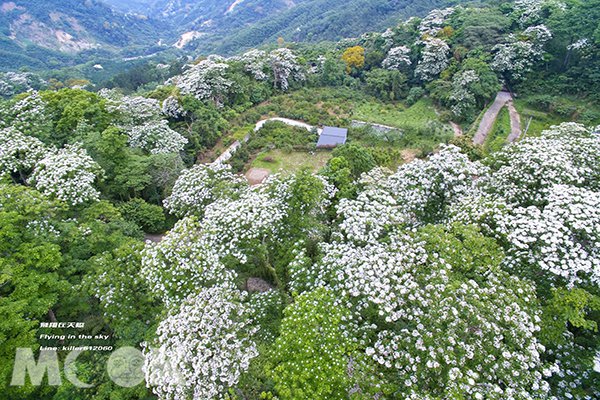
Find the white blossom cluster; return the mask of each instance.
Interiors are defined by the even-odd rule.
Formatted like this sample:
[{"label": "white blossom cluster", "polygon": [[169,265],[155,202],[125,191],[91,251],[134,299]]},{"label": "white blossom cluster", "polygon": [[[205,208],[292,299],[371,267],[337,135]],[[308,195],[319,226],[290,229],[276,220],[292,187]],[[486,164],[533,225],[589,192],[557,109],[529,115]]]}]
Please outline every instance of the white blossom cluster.
[{"label": "white blossom cluster", "polygon": [[509,146],[493,156],[490,163],[493,173],[483,178],[487,190],[501,197],[510,203],[528,206],[532,204],[543,204],[554,185],[563,184],[587,187],[594,190],[600,190],[598,179],[600,172],[600,138],[581,125],[573,123],[564,123],[559,126],[555,126],[544,132],[537,138],[528,138],[513,146]]},{"label": "white blossom cluster", "polygon": [[0,130],[0,175],[8,173],[27,172],[31,170],[45,155],[47,151],[44,144],[36,138],[25,135],[12,127]]},{"label": "white blossom cluster", "polygon": [[600,187],[598,177],[600,173],[600,139],[584,127],[573,123],[566,123],[543,132],[540,138],[529,138],[503,149],[494,156],[490,164],[491,171],[476,182],[481,193],[474,192],[452,207],[453,219],[468,223],[477,223],[489,233],[506,243],[506,266],[519,273],[525,273],[529,270],[546,272],[550,281],[561,281],[570,285],[582,283],[600,285],[600,255],[598,251],[600,240]]},{"label": "white blossom cluster", "polygon": [[424,41],[424,47],[422,51],[421,58],[415,71],[416,76],[425,81],[430,81],[434,79],[443,71],[448,67],[450,63],[449,59],[450,51],[450,47],[444,40],[437,38],[430,38]]},{"label": "white blossom cluster", "polygon": [[259,81],[263,81],[268,79],[269,75],[265,70],[267,66],[267,54],[265,51],[253,49],[245,53],[236,59],[241,62],[244,66],[245,71],[251,74],[253,78]]},{"label": "white blossom cluster", "polygon": [[438,9],[433,10],[424,18],[423,18],[418,27],[419,31],[423,37],[435,37],[444,26],[448,17],[449,17],[455,12],[455,8],[447,8],[442,10]]},{"label": "white blossom cluster", "polygon": [[238,191],[248,188],[247,182],[244,178],[232,173],[230,165],[217,163],[208,165],[204,164],[198,164],[189,169],[183,171],[175,183],[170,196],[164,200],[164,206],[171,213],[180,217],[193,215],[202,216],[206,207],[211,203],[222,197],[234,197]]},{"label": "white blossom cluster", "polygon": [[520,37],[514,34],[508,34],[506,43],[496,45],[493,49],[495,54],[491,64],[492,68],[497,72],[509,75],[514,79],[523,79],[525,74],[530,71],[535,62],[539,61],[542,57],[544,52],[543,49],[546,43],[552,36],[551,32],[545,25],[538,25],[526,29]]},{"label": "white blossom cluster", "polygon": [[170,232],[157,244],[148,243],[143,253],[141,275],[147,282],[152,291],[170,308],[178,304],[187,297],[198,292],[201,288],[231,282],[235,276],[235,272],[228,270],[220,261],[218,254],[211,245],[203,236],[202,224],[193,216],[180,220]]},{"label": "white blossom cluster", "polygon": [[[128,143],[131,147],[140,148],[152,154],[178,153],[183,150],[188,141],[184,136],[170,128],[167,120],[163,119],[164,113],[158,100],[136,96],[124,96],[115,90],[103,89],[98,94],[107,100],[106,106],[108,111],[118,113],[118,125],[128,134]],[[178,107],[177,100],[173,99]],[[172,108],[171,112],[177,113]]]},{"label": "white blossom cluster", "polygon": [[417,226],[427,222],[443,221],[448,207],[474,191],[474,178],[485,172],[485,168],[478,163],[473,163],[456,146],[444,146],[439,153],[435,154],[426,161],[418,160],[401,166],[396,173],[388,177],[382,177],[383,181],[375,181],[359,194],[356,200],[343,199],[338,206],[338,214],[344,218],[340,225],[340,229],[350,240],[371,242],[385,235],[392,228],[400,225]]},{"label": "white blossom cluster", "polygon": [[231,286],[223,285],[203,289],[188,298],[177,311],[161,322],[157,330],[157,347],[146,347],[145,354],[144,370],[147,383],[160,400],[184,400],[225,399],[227,389],[237,384],[241,374],[249,368],[250,361],[259,354],[253,339],[256,329],[251,327],[247,307],[243,304],[244,294]]},{"label": "white blossom cluster", "polygon": [[389,27],[386,31],[381,34],[381,38],[383,39],[385,44],[384,47],[389,48],[393,47],[394,43],[394,31],[390,28]]},{"label": "white blossom cluster", "polygon": [[581,50],[587,48],[591,46],[591,41],[587,38],[582,38],[584,39],[580,39],[569,45],[567,47],[568,50]]},{"label": "white blossom cluster", "polygon": [[399,47],[394,47],[389,50],[386,57],[382,63],[382,67],[389,70],[399,70],[412,64],[410,57],[410,49],[405,46],[397,46]]},{"label": "white blossom cluster", "polygon": [[147,98],[140,96],[124,96],[114,89],[102,89],[98,94],[107,100],[106,107],[109,112],[114,112],[118,113],[122,124],[129,126],[135,125],[150,120],[156,120],[160,118],[161,113],[161,109],[159,101],[155,99]]},{"label": "white blossom cluster", "polygon": [[225,99],[228,95],[233,83],[227,76],[229,65],[221,60],[214,61],[213,59],[209,58],[189,67],[183,74],[177,77],[173,78],[176,85],[180,90],[181,94],[186,95],[192,95],[201,100],[212,101],[218,106],[223,106]]},{"label": "white blossom cluster", "polygon": [[[376,242],[363,246],[342,240],[324,245],[322,261],[311,269],[305,279],[312,280],[312,287],[324,286],[352,299],[359,311],[373,306],[384,324],[365,353],[383,368],[396,375],[401,385],[396,394],[404,399],[436,397],[442,398],[451,393],[461,393],[469,398],[518,399],[545,398],[550,386],[543,379],[544,368],[540,357],[544,349],[535,338],[540,320],[535,304],[535,294],[532,286],[499,270],[488,270],[489,266],[480,265],[480,280],[465,280],[460,283],[452,279],[453,267],[435,254],[428,254],[421,244],[406,236],[391,235],[386,242]],[[383,328],[392,325],[399,329]]]},{"label": "white blossom cluster", "polygon": [[12,72],[0,73],[0,97],[8,98],[20,93],[26,92],[32,90],[37,90],[48,84],[38,76],[27,72]]},{"label": "white blossom cluster", "polygon": [[526,25],[537,21],[541,18],[544,7],[552,6],[561,9],[566,9],[566,4],[560,0],[515,0],[515,10],[519,16],[519,20],[522,25]]},{"label": "white blossom cluster", "polygon": [[153,154],[177,153],[183,150],[188,141],[184,136],[169,127],[168,121],[164,120],[153,121],[155,120],[140,125],[136,125],[128,130],[128,142],[131,147],[141,148]]},{"label": "white blossom cluster", "polygon": [[166,116],[170,118],[177,119],[182,117],[185,113],[185,111],[179,103],[178,99],[174,96],[170,96],[162,102],[162,113]]},{"label": "white blossom cluster", "polygon": [[455,74],[452,84],[452,92],[450,96],[450,101],[453,103],[451,107],[452,113],[459,118],[467,116],[465,115],[476,106],[476,98],[471,89],[471,85],[477,83],[481,80],[475,70],[467,70]]},{"label": "white blossom cluster", "polygon": [[273,74],[273,82],[275,87],[284,91],[288,91],[291,80],[298,81],[303,81],[305,77],[297,57],[290,49],[285,48],[281,48],[272,51],[269,55],[268,61]]},{"label": "white blossom cluster", "polygon": [[100,194],[94,185],[97,179],[102,176],[103,172],[99,165],[87,154],[86,150],[77,145],[67,145],[64,149],[49,151],[36,165],[33,172],[28,181],[38,190],[47,196],[56,198],[72,205],[77,205],[89,201],[98,200]]},{"label": "white blossom cluster", "polygon": [[[10,126],[26,134],[35,134],[40,130],[47,126],[49,119],[48,112],[46,108],[46,104],[37,91],[32,91],[24,98],[15,103],[6,113],[11,117]],[[5,121],[0,121],[0,127],[8,127]]]},{"label": "white blossom cluster", "polygon": [[287,206],[281,199],[271,195],[262,187],[255,188],[243,191],[237,199],[220,199],[208,205],[205,210],[205,215],[202,222],[205,233],[203,237],[211,246],[216,253],[222,256],[231,256],[237,259],[241,264],[245,264],[250,256],[254,254],[258,245],[267,239],[277,241],[279,237],[279,231],[283,228],[282,221],[287,216]]},{"label": "white blossom cluster", "polygon": [[508,264],[514,269],[533,263],[541,269],[563,279],[569,284],[588,282],[600,286],[600,192],[566,185],[555,185],[551,189],[547,200],[548,204],[542,209],[534,206],[516,208],[505,214],[498,214],[498,231],[510,244]]}]

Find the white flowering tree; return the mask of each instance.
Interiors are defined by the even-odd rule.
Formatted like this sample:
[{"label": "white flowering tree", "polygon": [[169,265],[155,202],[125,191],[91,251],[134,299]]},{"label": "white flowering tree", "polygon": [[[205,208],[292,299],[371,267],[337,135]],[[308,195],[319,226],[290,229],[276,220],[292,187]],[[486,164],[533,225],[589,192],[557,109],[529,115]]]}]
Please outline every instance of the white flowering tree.
[{"label": "white flowering tree", "polygon": [[167,120],[149,121],[142,125],[133,126],[128,132],[128,141],[130,146],[140,148],[145,150],[152,154],[178,153],[183,150],[188,141],[184,136],[170,128]]},{"label": "white flowering tree", "polygon": [[227,77],[229,65],[221,60],[216,60],[209,58],[189,67],[183,74],[173,79],[176,85],[180,90],[181,94],[186,95],[193,95],[198,99],[204,101],[211,101],[218,106],[223,106],[233,84],[233,81]]},{"label": "white flowering tree", "polygon": [[32,90],[39,90],[46,86],[48,82],[46,82],[38,76],[34,74],[26,72],[15,72],[12,71],[4,73],[0,73],[0,97],[10,98],[14,95]]},{"label": "white flowering tree", "polygon": [[184,116],[185,111],[180,104],[178,99],[174,96],[170,96],[162,102],[162,113],[169,118],[178,119]]},{"label": "white flowering tree", "polygon": [[[322,261],[309,269],[301,278],[311,282],[308,287],[323,286],[349,300],[341,303],[367,318],[360,325],[375,332],[366,346],[361,341],[357,346],[393,384],[391,397],[403,399],[451,397],[451,393],[460,393],[467,398],[545,398],[550,387],[544,380],[545,369],[541,357],[544,349],[534,336],[539,329],[540,315],[532,285],[498,269],[503,255],[491,239],[484,238],[475,228],[457,226],[447,229],[436,226],[429,226],[419,231],[415,237],[393,234],[385,240],[363,245],[340,239],[324,246]],[[391,390],[384,385],[379,390]]]},{"label": "white flowering tree", "polygon": [[231,286],[214,286],[202,290],[186,299],[175,313],[168,316],[158,327],[156,343],[146,347],[144,369],[147,384],[160,400],[183,400],[226,399],[228,389],[233,387],[238,383],[241,374],[249,368],[250,361],[259,354],[252,338],[257,329],[251,327],[248,307],[243,304],[244,294]]},{"label": "white flowering tree", "polygon": [[450,96],[450,100],[452,103],[451,110],[455,117],[460,118],[465,118],[476,106],[476,97],[471,88],[473,85],[479,83],[480,81],[479,75],[473,70],[467,70],[456,74],[453,79],[452,86],[452,92]]},{"label": "white flowering tree", "polygon": [[510,146],[495,154],[487,161],[493,172],[483,180],[486,190],[503,199],[507,202],[526,207],[533,205],[543,205],[553,186],[558,184],[571,185],[588,188],[592,190],[599,190],[600,164],[600,139],[584,126],[573,123],[566,123],[559,126],[555,126],[543,132],[539,138],[527,138],[514,146]]},{"label": "white flowering tree", "polygon": [[444,40],[437,38],[431,38],[424,41],[424,47],[422,51],[421,58],[415,71],[417,77],[426,82],[434,79],[449,66],[449,62],[450,48]]},{"label": "white flowering tree", "polygon": [[133,126],[151,120],[158,120],[161,116],[161,111],[160,102],[155,99],[147,98],[140,96],[124,96],[113,89],[102,89],[99,93],[100,96],[107,100],[106,105],[108,111],[117,113],[120,125]]},{"label": "white flowering tree", "polygon": [[189,169],[183,171],[175,183],[171,194],[168,198],[164,200],[164,206],[171,213],[180,217],[192,215],[202,216],[206,207],[211,203],[222,197],[232,198],[237,196],[238,192],[248,187],[247,182],[244,178],[232,173],[230,165],[218,163],[209,165],[203,164],[198,164]]},{"label": "white flowering tree", "polygon": [[497,214],[498,234],[505,238],[509,246],[507,251],[509,256],[506,261],[508,267],[524,274],[529,274],[531,270],[548,272],[550,279],[570,285],[577,284],[592,284],[600,287],[600,246],[596,245],[600,242],[600,192],[566,185],[556,185],[551,188],[547,197],[547,203],[542,209],[534,206],[510,208],[505,214]]},{"label": "white flowering tree", "polygon": [[244,66],[244,70],[249,73],[250,73],[253,78],[257,80],[262,81],[266,80],[269,76],[267,72],[265,72],[267,65],[268,55],[265,51],[253,49],[245,53],[237,58]]},{"label": "white flowering tree", "polygon": [[7,128],[12,127],[28,135],[39,137],[43,137],[51,131],[51,119],[47,109],[46,103],[42,98],[38,92],[34,91],[27,94],[27,96],[16,101],[14,100],[9,103],[4,104],[4,107],[0,108],[0,128]]},{"label": "white flowering tree", "polygon": [[474,178],[486,170],[478,163],[473,163],[456,146],[447,146],[426,161],[418,160],[400,167],[397,172],[387,177],[383,176],[368,185],[366,190],[360,193],[356,200],[344,199],[339,203],[338,214],[344,218],[340,225],[341,230],[348,238],[359,242],[363,240],[370,242],[386,235],[390,227],[399,225],[410,226],[417,226],[432,222],[439,222],[444,220],[449,207],[474,190]]},{"label": "white flowering tree", "polygon": [[71,205],[76,205],[90,201],[99,200],[100,192],[95,187],[96,181],[103,176],[103,172],[99,165],[89,156],[85,150],[78,145],[66,145],[63,149],[50,151],[37,163],[32,174],[28,180],[35,188],[47,196],[59,199]]},{"label": "white flowering tree", "polygon": [[558,0],[516,0],[514,5],[516,14],[519,19],[520,24],[526,26],[540,21],[544,9],[559,9],[564,10],[566,6],[565,2]]},{"label": "white flowering tree", "polygon": [[542,25],[526,28],[522,35],[509,34],[505,43],[499,44],[493,48],[494,56],[491,66],[497,72],[512,80],[519,80],[523,79],[525,75],[537,61],[541,60],[544,53],[544,46],[548,40],[552,39],[552,34],[546,26]]},{"label": "white flowering tree", "polygon": [[410,56],[410,49],[405,46],[397,46],[399,47],[394,47],[389,50],[386,57],[382,63],[382,67],[389,70],[400,70],[411,65],[412,63]]},{"label": "white flowering tree", "polygon": [[201,223],[194,217],[181,219],[159,244],[148,243],[144,251],[142,259],[141,275],[146,281],[152,292],[160,298],[167,307],[171,308],[177,305],[188,296],[196,293],[204,287],[231,282],[235,277],[235,272],[226,269],[219,259],[220,254],[215,252],[211,242],[205,239]]},{"label": "white flowering tree", "polygon": [[273,74],[273,83],[275,87],[285,91],[289,90],[290,82],[293,81],[303,81],[305,77],[301,66],[296,55],[289,49],[285,48],[281,48],[272,51],[269,55],[268,61]]},{"label": "white flowering tree", "polygon": [[432,10],[426,17],[422,19],[418,27],[419,32],[421,33],[422,37],[435,37],[444,26],[448,18],[455,12],[455,8],[447,8],[442,10],[438,9]]},{"label": "white flowering tree", "polygon": [[[169,127],[168,122],[163,116],[176,118],[180,111],[178,101],[173,96],[166,99],[162,108],[158,100],[137,96],[124,96],[115,90],[103,89],[98,93],[106,100],[107,110],[116,114],[115,123],[127,133],[129,146],[136,148],[140,148],[152,154],[178,153],[183,150],[188,141],[184,136]],[[173,114],[167,116],[167,112]]]},{"label": "white flowering tree", "polygon": [[11,174],[19,174],[20,180],[24,182],[27,176],[32,170],[39,160],[41,160],[46,154],[47,150],[44,144],[36,138],[22,134],[21,132],[13,128],[0,129],[0,175]]}]

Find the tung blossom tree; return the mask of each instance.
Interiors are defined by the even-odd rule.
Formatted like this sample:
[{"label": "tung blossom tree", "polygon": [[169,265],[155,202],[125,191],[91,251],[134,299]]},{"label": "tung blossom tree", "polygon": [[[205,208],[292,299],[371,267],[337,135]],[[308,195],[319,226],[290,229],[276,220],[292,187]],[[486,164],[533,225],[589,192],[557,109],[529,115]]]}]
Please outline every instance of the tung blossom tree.
[{"label": "tung blossom tree", "polygon": [[542,25],[527,28],[520,37],[514,34],[508,35],[506,43],[496,45],[493,50],[495,53],[492,63],[492,68],[498,72],[513,80],[519,80],[523,79],[526,73],[530,71],[535,62],[539,61],[543,55],[543,49],[546,42],[551,39],[552,34],[548,28]]},{"label": "tung blossom tree", "polygon": [[100,194],[94,186],[95,182],[103,175],[103,171],[97,163],[89,156],[85,150],[78,145],[67,145],[64,149],[50,151],[37,163],[32,174],[28,180],[35,188],[47,196],[59,199],[71,205],[76,205],[90,201],[98,200]]},{"label": "tung blossom tree", "polygon": [[175,83],[183,95],[191,94],[200,100],[206,100],[211,101],[219,107],[223,106],[225,100],[234,82],[227,77],[229,65],[222,60],[216,60],[209,58],[189,67],[184,73],[175,79]]},{"label": "tung blossom tree", "polygon": [[233,198],[242,190],[247,188],[247,182],[244,178],[232,173],[230,166],[222,163],[208,165],[200,164],[196,165],[190,169],[184,170],[176,181],[171,194],[164,202],[165,208],[173,214],[181,217],[193,215],[202,216],[206,207],[211,203],[223,197]]},{"label": "tung blossom tree", "polygon": [[203,289],[187,298],[176,311],[161,322],[157,330],[157,341],[146,347],[144,369],[147,383],[160,400],[180,400],[227,399],[227,390],[238,383],[241,374],[249,368],[250,361],[258,355],[256,345],[252,339],[256,331],[250,324],[249,314],[251,310],[244,304],[245,294],[230,286],[218,286]]},{"label": "tung blossom tree", "polygon": [[434,79],[449,66],[449,62],[450,48],[444,40],[436,38],[432,38],[424,41],[424,48],[419,62],[415,71],[416,76],[426,82]]},{"label": "tung blossom tree", "polygon": [[382,63],[382,67],[389,70],[399,70],[412,64],[410,57],[410,49],[405,46],[398,46],[390,49],[386,57]]},{"label": "tung blossom tree", "polygon": [[273,73],[273,83],[275,87],[285,91],[289,90],[290,82],[293,81],[303,81],[305,78],[301,65],[299,64],[297,56],[289,49],[285,48],[281,48],[275,50],[270,53],[268,58],[271,69]]},{"label": "tung blossom tree", "polygon": [[266,65],[267,67],[268,56],[265,51],[253,49],[245,53],[237,59],[244,64],[244,68],[246,72],[250,73],[254,79],[261,81],[268,79],[268,75],[265,71]]},{"label": "tung blossom tree", "polygon": [[27,175],[34,167],[46,154],[47,150],[44,144],[36,138],[28,136],[13,128],[0,129],[0,175],[9,174],[20,174],[21,181],[25,181]]},{"label": "tung blossom tree", "polygon": [[149,121],[142,125],[133,126],[128,132],[128,142],[131,147],[136,147],[141,148],[153,154],[177,153],[183,150],[188,141],[184,136],[170,128],[166,120]]}]

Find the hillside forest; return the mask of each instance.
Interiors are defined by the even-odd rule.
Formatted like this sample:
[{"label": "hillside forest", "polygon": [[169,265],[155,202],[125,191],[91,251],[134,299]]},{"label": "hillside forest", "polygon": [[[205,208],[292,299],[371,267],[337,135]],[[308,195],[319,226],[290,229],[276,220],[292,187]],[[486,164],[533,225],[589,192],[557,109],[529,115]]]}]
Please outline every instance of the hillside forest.
[{"label": "hillside forest", "polygon": [[[15,70],[0,75],[0,399],[78,400],[207,399],[247,400],[365,399],[600,399],[600,0],[521,0],[458,5],[390,23],[388,28],[337,41],[297,42],[274,38],[262,46],[235,54],[141,62],[131,69],[111,71],[95,82],[65,70],[38,72]],[[60,375],[15,384],[13,372],[16,348],[31,348],[37,361],[57,332],[91,335],[105,351],[82,351],[74,360],[59,350]],[[142,382],[129,387],[109,378],[106,366],[112,350],[128,346],[143,353]],[[348,128],[347,143],[330,150],[316,147],[321,127]],[[69,321],[84,323],[82,328],[53,329],[48,324]],[[90,340],[60,340],[60,345],[89,345]],[[256,171],[269,176],[254,182]]]}]

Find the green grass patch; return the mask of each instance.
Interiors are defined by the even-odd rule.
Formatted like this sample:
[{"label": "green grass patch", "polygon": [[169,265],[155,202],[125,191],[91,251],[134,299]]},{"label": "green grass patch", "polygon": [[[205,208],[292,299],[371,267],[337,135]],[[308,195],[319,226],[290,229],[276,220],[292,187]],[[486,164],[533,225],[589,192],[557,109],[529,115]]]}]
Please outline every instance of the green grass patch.
[{"label": "green grass patch", "polygon": [[293,172],[306,168],[314,172],[316,172],[326,165],[331,156],[331,151],[315,151],[311,152],[297,151],[288,152],[278,149],[262,152],[252,162],[251,166],[257,168],[263,168],[268,170],[275,174],[281,170]]},{"label": "green grass patch", "polygon": [[524,133],[524,137],[536,137],[540,135],[542,131],[546,130],[552,126],[565,122],[570,121],[570,119],[539,110],[536,110],[531,107],[527,99],[516,99],[514,102],[515,106],[521,117],[522,129]]},{"label": "green grass patch", "polygon": [[498,115],[493,127],[485,140],[483,147],[486,154],[489,154],[501,150],[506,145],[508,136],[510,135],[511,129],[511,124],[510,115],[507,107],[503,107]]},{"label": "green grass patch", "polygon": [[529,124],[526,136],[539,136],[542,131],[564,122],[578,122],[590,126],[595,126],[600,124],[600,109],[597,104],[592,104],[583,99],[571,96],[556,96],[535,94],[517,98],[515,101],[515,106],[520,113],[524,132]]},{"label": "green grass patch", "polygon": [[439,120],[431,99],[423,98],[408,108],[401,103],[388,104],[377,101],[373,99],[356,103],[354,109],[353,118],[362,121],[386,125],[399,128],[419,128],[427,126],[428,123]]}]

